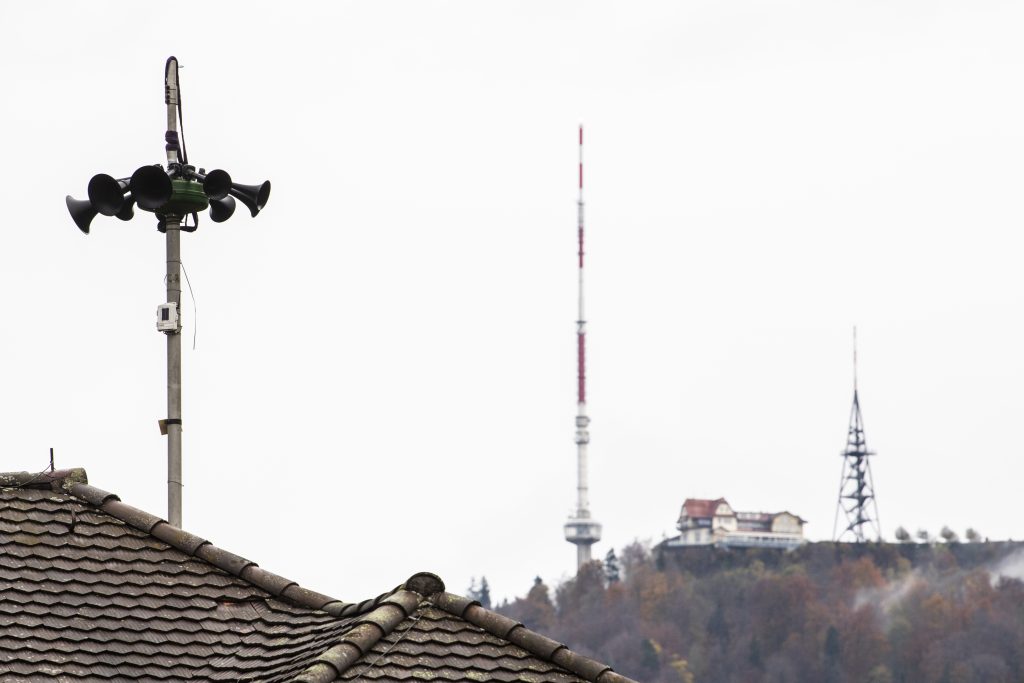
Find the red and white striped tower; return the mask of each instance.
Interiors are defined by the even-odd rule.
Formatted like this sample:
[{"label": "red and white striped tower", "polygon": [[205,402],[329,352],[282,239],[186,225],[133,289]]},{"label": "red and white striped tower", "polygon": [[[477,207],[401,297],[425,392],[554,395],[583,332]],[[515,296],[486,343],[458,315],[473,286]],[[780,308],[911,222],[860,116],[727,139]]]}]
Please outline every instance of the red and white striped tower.
[{"label": "red and white striped tower", "polygon": [[601,539],[601,525],[591,518],[588,495],[587,447],[589,442],[589,419],[586,409],[586,375],[585,371],[586,323],[584,313],[584,212],[583,189],[583,129],[581,124],[579,128],[579,192],[577,204],[578,212],[578,305],[577,328],[577,353],[578,357],[576,434],[578,479],[576,509],[564,526],[566,540],[577,546],[577,571],[591,561],[591,546]]}]

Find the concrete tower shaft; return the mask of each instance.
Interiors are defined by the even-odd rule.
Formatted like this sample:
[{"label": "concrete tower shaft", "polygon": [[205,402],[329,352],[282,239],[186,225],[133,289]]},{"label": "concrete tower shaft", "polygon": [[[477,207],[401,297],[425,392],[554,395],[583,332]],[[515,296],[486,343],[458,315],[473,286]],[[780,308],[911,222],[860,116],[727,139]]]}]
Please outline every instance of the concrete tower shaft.
[{"label": "concrete tower shaft", "polygon": [[589,419],[586,408],[586,323],[584,309],[584,213],[583,188],[583,129],[581,124],[579,128],[579,191],[577,203],[578,229],[578,301],[577,330],[577,406],[575,442],[577,447],[577,498],[575,512],[564,525],[565,539],[577,546],[577,570],[591,561],[591,546],[601,539],[601,525],[591,518],[589,507],[588,470]]}]

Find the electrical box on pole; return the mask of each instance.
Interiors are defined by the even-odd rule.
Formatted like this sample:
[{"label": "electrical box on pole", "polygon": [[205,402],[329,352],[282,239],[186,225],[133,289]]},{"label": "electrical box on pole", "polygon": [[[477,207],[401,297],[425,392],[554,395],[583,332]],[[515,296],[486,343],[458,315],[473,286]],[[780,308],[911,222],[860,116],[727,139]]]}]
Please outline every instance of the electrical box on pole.
[{"label": "electrical box on pole", "polygon": [[177,311],[177,304],[173,302],[159,305],[157,309],[157,330],[166,333],[176,333],[180,331],[180,323]]}]

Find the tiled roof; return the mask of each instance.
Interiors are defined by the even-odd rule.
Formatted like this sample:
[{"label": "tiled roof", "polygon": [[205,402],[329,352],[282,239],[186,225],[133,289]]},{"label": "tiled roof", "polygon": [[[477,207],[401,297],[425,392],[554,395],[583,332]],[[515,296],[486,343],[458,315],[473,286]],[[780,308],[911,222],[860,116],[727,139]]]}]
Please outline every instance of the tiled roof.
[{"label": "tiled roof", "polygon": [[681,516],[685,516],[691,518],[710,518],[715,516],[715,512],[719,504],[726,502],[724,498],[714,499],[695,499],[689,498],[684,501]]},{"label": "tiled roof", "polygon": [[384,600],[379,607],[366,617],[364,625],[353,629],[335,646],[318,658],[317,662],[295,679],[295,683],[328,683],[334,681],[360,680],[389,682],[421,680],[442,681],[485,681],[547,683],[636,683],[598,662],[573,652],[563,645],[526,628],[520,623],[482,607],[477,602],[445,592],[439,577],[429,574],[417,574],[402,588]]},{"label": "tiled roof", "polygon": [[72,681],[292,681],[308,683],[339,680],[413,681],[426,679],[450,681],[528,681],[538,683],[629,683],[627,678],[466,599],[446,593],[439,577],[418,573],[400,587],[371,600],[348,603],[311,591],[120,501],[118,497],[89,485],[83,469],[36,474],[0,474],[0,678],[4,681],[43,680]]}]

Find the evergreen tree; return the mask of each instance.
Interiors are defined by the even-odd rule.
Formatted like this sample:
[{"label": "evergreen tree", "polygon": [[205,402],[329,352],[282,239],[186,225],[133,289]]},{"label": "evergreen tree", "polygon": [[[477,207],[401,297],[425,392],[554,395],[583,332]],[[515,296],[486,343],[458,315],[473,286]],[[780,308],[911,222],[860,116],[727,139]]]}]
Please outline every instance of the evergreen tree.
[{"label": "evergreen tree", "polygon": [[723,647],[728,644],[730,636],[729,629],[722,604],[719,601],[707,624],[707,631],[708,635],[720,642]]},{"label": "evergreen tree", "polygon": [[824,646],[825,674],[825,680],[829,683],[837,683],[841,680],[840,663],[841,646],[839,633],[835,626],[829,626],[826,635]]},{"label": "evergreen tree", "polygon": [[467,591],[467,597],[480,603],[480,605],[486,609],[491,609],[492,606],[489,585],[486,577],[481,577],[481,581],[478,585],[475,577],[471,577],[471,583]]},{"label": "evergreen tree", "polygon": [[486,609],[490,609],[492,605],[488,581],[485,576],[481,577],[481,581],[477,595],[476,600],[480,602],[481,606]]},{"label": "evergreen tree", "polygon": [[648,638],[644,638],[640,643],[641,658],[640,665],[644,674],[650,678],[657,674],[660,667],[660,658],[661,648],[655,640]]},{"label": "evergreen tree", "polygon": [[763,663],[760,645],[760,643],[756,635],[751,638],[750,643],[748,657],[748,663],[754,668],[758,670],[763,670]]},{"label": "evergreen tree", "polygon": [[618,560],[614,548],[610,548],[605,558],[604,568],[605,576],[608,583],[612,584],[620,582],[620,569]]}]

